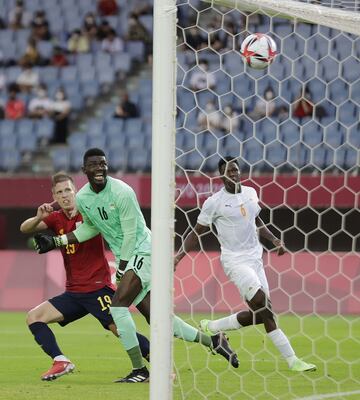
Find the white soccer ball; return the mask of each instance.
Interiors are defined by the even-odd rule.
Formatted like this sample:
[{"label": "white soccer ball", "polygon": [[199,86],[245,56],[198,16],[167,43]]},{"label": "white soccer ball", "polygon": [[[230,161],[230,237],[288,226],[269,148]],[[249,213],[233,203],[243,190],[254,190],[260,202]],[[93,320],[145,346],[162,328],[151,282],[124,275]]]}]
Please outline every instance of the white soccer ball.
[{"label": "white soccer ball", "polygon": [[248,36],[244,40],[241,45],[240,53],[243,58],[244,62],[251,67],[255,69],[263,69],[269,66],[273,61],[277,53],[277,47],[275,41],[269,36],[265,34],[259,33],[255,33]]}]

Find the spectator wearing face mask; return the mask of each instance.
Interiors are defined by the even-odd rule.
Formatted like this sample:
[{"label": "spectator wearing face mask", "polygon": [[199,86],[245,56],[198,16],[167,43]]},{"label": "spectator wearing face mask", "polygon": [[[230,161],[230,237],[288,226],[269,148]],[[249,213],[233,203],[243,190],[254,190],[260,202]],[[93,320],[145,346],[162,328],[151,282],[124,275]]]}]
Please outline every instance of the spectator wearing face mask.
[{"label": "spectator wearing face mask", "polygon": [[66,94],[63,88],[59,88],[55,94],[55,98],[52,103],[52,117],[55,123],[54,130],[54,143],[65,143],[68,136],[68,127],[69,117],[71,110],[71,102],[67,99]]},{"label": "spectator wearing face mask", "polygon": [[275,96],[273,88],[270,86],[265,89],[264,93],[264,97],[262,98],[259,97],[256,102],[253,110],[248,114],[250,118],[251,118],[255,121],[256,121],[262,118],[272,116],[276,108],[274,100]]},{"label": "spectator wearing face mask", "polygon": [[212,130],[213,129],[218,130],[216,129],[221,129],[221,116],[220,112],[216,109],[215,104],[213,101],[208,101],[208,102],[205,106],[205,112],[206,113],[202,112],[199,113],[197,121],[200,128]]},{"label": "spectator wearing face mask", "polygon": [[52,110],[53,102],[48,96],[47,89],[46,85],[42,84],[37,88],[36,96],[31,100],[28,107],[28,114],[30,118],[41,119],[47,117],[51,114]]},{"label": "spectator wearing face mask", "polygon": [[89,40],[88,40],[87,36],[82,33],[79,29],[75,29],[72,33],[67,43],[67,47],[69,52],[74,53],[85,53],[89,52],[90,48]]},{"label": "spectator wearing face mask", "polygon": [[234,132],[239,126],[239,119],[235,117],[237,117],[238,116],[237,112],[233,110],[232,106],[229,104],[224,107],[223,112],[221,119],[221,128],[225,133]]},{"label": "spectator wearing face mask", "polygon": [[26,93],[30,93],[34,88],[38,86],[39,82],[39,76],[38,72],[33,69],[33,65],[29,62],[25,62],[22,67],[23,69],[19,76],[18,77],[16,83],[19,85],[20,91]]},{"label": "spectator wearing face mask", "polygon": [[10,28],[15,30],[20,29],[24,29],[29,27],[31,23],[32,17],[31,13],[30,13],[25,10],[24,4],[22,0],[17,0],[16,3],[15,7],[9,12],[8,21],[9,19],[9,26]]},{"label": "spectator wearing face mask", "polygon": [[115,53],[124,51],[124,44],[122,40],[116,34],[115,30],[111,29],[106,38],[102,41],[101,48],[102,51],[110,53]]},{"label": "spectator wearing face mask", "polygon": [[212,74],[208,73],[209,67],[208,61],[207,60],[203,60],[199,62],[199,68],[195,71],[193,72],[191,77],[190,80],[190,85],[192,89],[196,91],[201,90],[208,88],[209,89],[213,88],[216,84],[216,80],[214,74]]}]

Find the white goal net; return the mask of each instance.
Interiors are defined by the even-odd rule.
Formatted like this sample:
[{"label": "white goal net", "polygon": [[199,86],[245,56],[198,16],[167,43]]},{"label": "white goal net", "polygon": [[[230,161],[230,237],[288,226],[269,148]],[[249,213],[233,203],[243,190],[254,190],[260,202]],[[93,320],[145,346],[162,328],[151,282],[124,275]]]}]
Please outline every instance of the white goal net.
[{"label": "white goal net", "polygon": [[[271,231],[283,240],[289,252],[279,258],[264,241],[264,265],[270,288],[273,308],[280,326],[290,340],[298,356],[317,365],[317,371],[310,373],[292,373],[267,337],[261,325],[229,332],[230,343],[239,355],[240,367],[234,370],[220,357],[211,356],[200,345],[174,341],[174,363],[177,376],[172,394],[164,395],[163,399],[266,399],[354,399],[360,397],[360,279],[359,149],[360,145],[359,107],[360,103],[360,74],[359,1],[246,1],[225,0],[219,1],[177,0],[176,165],[176,203],[175,248],[179,248],[190,229],[194,226],[203,201],[211,194],[219,190],[222,184],[217,175],[217,163],[221,157],[234,156],[239,162],[243,183],[256,189],[263,209],[260,215]],[[179,264],[175,275],[174,310],[195,327],[202,318],[215,319],[247,308],[237,290],[226,278],[219,262],[219,248],[215,236],[211,234],[202,238],[201,248],[187,255]],[[266,33],[275,40],[279,54],[267,70],[255,70],[244,65],[239,52],[241,43],[246,36],[254,32]],[[172,63],[173,59],[162,59],[161,63]]]}]

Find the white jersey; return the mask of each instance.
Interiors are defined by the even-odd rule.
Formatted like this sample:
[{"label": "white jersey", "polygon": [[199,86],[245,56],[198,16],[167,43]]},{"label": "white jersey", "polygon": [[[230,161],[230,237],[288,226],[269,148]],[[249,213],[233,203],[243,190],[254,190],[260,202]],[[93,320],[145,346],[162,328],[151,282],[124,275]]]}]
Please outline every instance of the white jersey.
[{"label": "white jersey", "polygon": [[209,197],[204,203],[197,220],[200,225],[209,226],[213,223],[217,230],[219,243],[220,241],[222,255],[245,255],[248,257],[261,258],[263,250],[258,238],[257,229],[255,220],[261,209],[258,203],[259,201],[256,191],[251,187],[241,185],[241,193],[232,194],[223,189]]}]

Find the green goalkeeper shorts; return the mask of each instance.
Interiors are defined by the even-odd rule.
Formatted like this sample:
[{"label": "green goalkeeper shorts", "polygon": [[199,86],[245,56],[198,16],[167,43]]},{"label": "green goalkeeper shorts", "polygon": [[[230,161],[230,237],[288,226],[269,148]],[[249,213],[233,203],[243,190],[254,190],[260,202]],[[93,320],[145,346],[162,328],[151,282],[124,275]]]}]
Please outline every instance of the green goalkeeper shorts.
[{"label": "green goalkeeper shorts", "polygon": [[141,279],[142,289],[133,302],[135,306],[139,304],[145,297],[151,288],[151,256],[148,254],[139,254],[133,256],[129,261],[126,267],[125,272],[129,270],[133,270],[138,277]]}]

